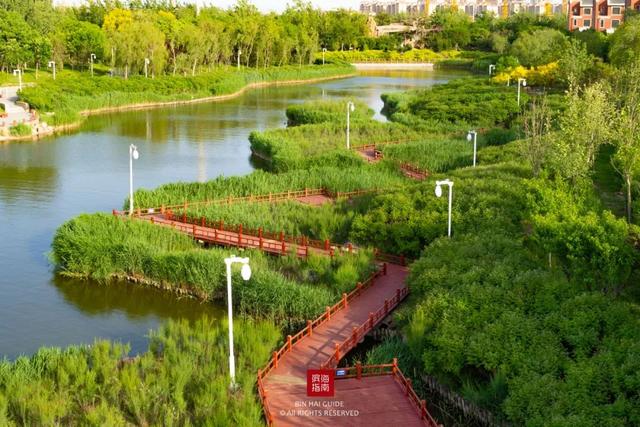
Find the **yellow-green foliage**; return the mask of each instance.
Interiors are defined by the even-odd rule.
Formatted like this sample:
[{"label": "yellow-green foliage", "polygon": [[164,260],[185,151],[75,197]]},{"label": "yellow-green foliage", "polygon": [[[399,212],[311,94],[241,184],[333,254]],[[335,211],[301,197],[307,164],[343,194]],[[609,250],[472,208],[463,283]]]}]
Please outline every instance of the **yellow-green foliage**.
[{"label": "yellow-green foliage", "polygon": [[244,426],[263,426],[262,409],[255,387],[255,373],[268,359],[271,351],[279,341],[279,333],[272,323],[238,320],[235,324],[235,344],[237,359],[237,392],[229,392],[227,328],[225,323],[204,318],[191,325],[186,322],[169,322],[159,330],[151,333],[148,350],[129,362],[123,362],[129,350],[125,345],[98,340],[93,346],[62,348],[43,348],[31,357],[22,357],[13,362],[0,362],[0,424],[4,426],[84,425],[94,426],[162,425],[167,426],[189,425]]},{"label": "yellow-green foliage", "polygon": [[550,62],[552,63],[527,68],[522,66],[518,66],[499,73],[492,79],[494,82],[506,84],[510,80],[513,85],[517,84],[518,78],[525,78],[528,86],[547,86],[552,85],[557,82],[559,75],[558,62]]},{"label": "yellow-green foliage", "polygon": [[[413,49],[405,52],[376,50],[332,51],[325,52],[325,60],[331,62],[345,61],[353,63],[364,62],[435,62],[459,57],[462,53],[457,50],[447,50],[438,52],[428,49]],[[322,60],[322,52],[316,54],[316,61]]]}]

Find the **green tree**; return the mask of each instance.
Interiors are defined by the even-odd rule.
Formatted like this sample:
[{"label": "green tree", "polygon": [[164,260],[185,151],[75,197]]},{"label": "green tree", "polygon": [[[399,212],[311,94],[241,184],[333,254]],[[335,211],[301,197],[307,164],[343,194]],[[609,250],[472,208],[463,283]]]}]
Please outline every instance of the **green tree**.
[{"label": "green tree", "polygon": [[516,56],[521,64],[525,66],[536,66],[546,64],[557,60],[566,46],[566,38],[560,31],[551,29],[541,29],[531,32],[526,32],[521,34],[512,44],[510,50],[511,55]]},{"label": "green tree", "polygon": [[620,66],[633,63],[640,58],[640,16],[629,16],[621,26],[616,31],[612,36],[610,45],[609,56],[611,63],[615,65]]},{"label": "green tree", "polygon": [[554,172],[558,175],[566,179],[574,185],[578,184],[590,174],[599,147],[604,143],[610,141],[612,130],[613,106],[611,102],[611,91],[608,85],[602,82],[597,82],[582,89],[575,85],[571,86],[567,95],[567,108],[560,119],[560,131],[555,134],[551,159]]},{"label": "green tree", "polygon": [[435,50],[461,49],[467,46],[471,40],[471,21],[468,15],[462,12],[449,8],[443,8],[435,11],[431,16],[429,22],[432,31],[428,32],[425,39],[426,45]]},{"label": "green tree", "polygon": [[612,141],[616,149],[612,159],[612,164],[623,180],[625,187],[627,221],[631,222],[633,217],[632,206],[632,185],[640,173],[640,60],[619,70],[617,78],[616,95],[618,102],[619,109],[617,113]]},{"label": "green tree", "polygon": [[544,97],[540,100],[535,97],[523,119],[523,127],[526,138],[523,148],[523,154],[532,169],[534,176],[538,176],[548,158],[551,146],[551,140],[550,136],[551,128],[551,112]]}]

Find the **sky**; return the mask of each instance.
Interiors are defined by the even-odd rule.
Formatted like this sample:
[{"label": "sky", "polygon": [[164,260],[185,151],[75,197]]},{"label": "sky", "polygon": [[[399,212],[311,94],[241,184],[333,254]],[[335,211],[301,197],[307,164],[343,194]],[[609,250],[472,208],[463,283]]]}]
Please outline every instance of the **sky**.
[{"label": "sky", "polygon": [[[325,10],[329,10],[339,8],[350,8],[356,10],[358,9],[360,1],[358,0],[312,0],[313,7],[318,7]],[[249,0],[254,4],[263,12],[275,11],[278,12],[284,10],[291,1],[287,0]],[[225,8],[235,4],[236,0],[185,0],[190,3],[197,3],[200,5],[210,5]],[[83,0],[54,0],[54,4],[78,5],[83,3]],[[183,2],[184,0],[177,0]]]}]

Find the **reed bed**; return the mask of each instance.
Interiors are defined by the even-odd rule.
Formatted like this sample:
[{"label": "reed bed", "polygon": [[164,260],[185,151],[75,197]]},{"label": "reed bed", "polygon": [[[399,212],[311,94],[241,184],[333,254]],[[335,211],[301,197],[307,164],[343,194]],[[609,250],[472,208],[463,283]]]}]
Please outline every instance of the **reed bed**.
[{"label": "reed bed", "polygon": [[272,323],[240,320],[235,325],[235,342],[237,358],[237,392],[229,392],[227,328],[226,323],[204,318],[192,324],[182,321],[170,321],[158,330],[151,332],[148,350],[134,358],[129,358],[129,347],[123,344],[106,341],[96,341],[92,346],[78,346],[66,348],[43,348],[30,357],[20,357],[14,362],[0,361],[0,424],[4,426],[31,425],[106,425],[113,426],[136,425],[210,425],[213,419],[214,425],[263,426],[262,407],[255,388],[255,373],[267,360],[280,339],[280,333]]},{"label": "reed bed", "polygon": [[[268,159],[270,169],[276,172],[282,172],[321,164],[349,167],[362,162],[359,156],[352,150],[346,150],[346,124],[342,122],[327,122],[327,123],[303,125],[285,129],[277,129],[260,132],[252,132],[250,136],[251,148],[262,157]],[[351,122],[350,137],[351,148],[367,144],[412,140],[420,136],[410,128],[398,123],[385,123],[370,120]]]},{"label": "reed bed", "polygon": [[[202,183],[192,182],[193,183],[180,182],[162,185],[153,190],[137,190],[134,197],[138,207],[159,207],[163,205],[181,204],[185,201],[194,202],[255,195],[261,195],[306,189],[325,188],[331,192],[346,192],[364,189],[387,188],[405,185],[408,181],[393,168],[382,165],[367,165],[360,162],[358,166],[353,168],[323,167],[318,167],[307,169],[300,169],[278,174],[257,170],[248,175],[240,177],[226,177],[220,176],[212,180]],[[124,209],[128,208],[128,198],[124,204]]]},{"label": "reed bed", "polygon": [[346,123],[346,119],[347,103],[350,101],[354,103],[354,111],[350,112],[350,116],[351,120],[355,121],[371,119],[375,112],[363,101],[347,99],[340,100],[326,100],[312,101],[294,105],[287,107],[286,112],[289,126],[294,126],[306,124],[313,124],[329,122],[334,122],[338,123],[342,122]]},{"label": "reed bed", "polygon": [[453,140],[447,139],[429,140],[396,145],[382,146],[382,151],[384,158],[394,163],[408,163],[421,169],[434,173],[439,172],[444,172],[456,168],[468,166],[472,165],[473,157],[473,143],[465,140],[457,139]]},{"label": "reed bed", "polygon": [[[63,274],[106,281],[114,277],[139,278],[150,284],[181,293],[186,293],[207,300],[223,300],[226,296],[226,278],[224,258],[238,251],[215,248],[204,250],[186,235],[142,221],[128,220],[102,214],[80,215],[66,223],[58,229],[54,238],[52,257],[59,271]],[[238,279],[236,285],[238,313],[251,316],[270,319],[288,328],[303,324],[307,319],[315,316],[335,300],[332,290],[325,287],[307,283],[298,283],[273,270],[266,255],[258,251],[248,251],[255,273],[248,283]]]}]

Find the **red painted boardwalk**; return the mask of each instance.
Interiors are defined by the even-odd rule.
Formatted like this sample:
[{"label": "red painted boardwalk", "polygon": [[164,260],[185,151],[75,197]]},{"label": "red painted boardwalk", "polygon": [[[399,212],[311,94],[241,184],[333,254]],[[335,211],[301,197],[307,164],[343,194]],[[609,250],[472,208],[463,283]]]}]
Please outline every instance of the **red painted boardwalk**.
[{"label": "red painted boardwalk", "polygon": [[[419,409],[407,398],[405,389],[393,375],[356,378],[336,380],[336,395],[332,398],[307,398],[306,393],[306,368],[335,367],[337,361],[392,310],[407,293],[405,281],[407,268],[395,265],[387,265],[387,275],[381,275],[342,308],[313,329],[297,341],[276,363],[272,360],[261,382],[266,398],[266,408],[276,426],[297,426],[302,425],[327,426],[331,425],[374,426],[400,425],[405,426],[422,426],[429,425],[421,415]],[[331,402],[338,402],[339,408],[324,408]],[[338,413],[324,412],[324,409],[338,409],[346,412]],[[307,409],[321,409],[320,413]]]},{"label": "red painted boardwalk", "polygon": [[[421,426],[438,427],[427,411],[425,402],[420,400],[412,389],[411,384],[398,369],[397,364],[335,369],[340,360],[374,328],[387,317],[409,292],[406,285],[407,267],[396,264],[385,263],[367,281],[358,284],[351,293],[343,295],[341,300],[313,322],[308,320],[307,327],[294,336],[288,336],[284,346],[274,353],[266,367],[258,372],[258,388],[268,425],[281,426],[365,426],[369,427],[398,425],[404,427]],[[243,234],[242,227],[237,231],[224,230],[199,224],[173,218],[170,213],[149,213],[137,218],[186,233],[197,239],[217,244],[254,248],[275,254],[292,253],[306,257],[310,251],[329,256],[334,254],[335,247],[327,247],[325,242],[310,247],[308,239],[302,238],[303,244],[263,237],[261,230],[259,236]],[[334,396],[330,398],[309,398],[306,394],[306,373],[308,368],[334,369],[344,375],[336,378]],[[404,262],[403,258],[380,254],[378,258],[388,262]]]}]

